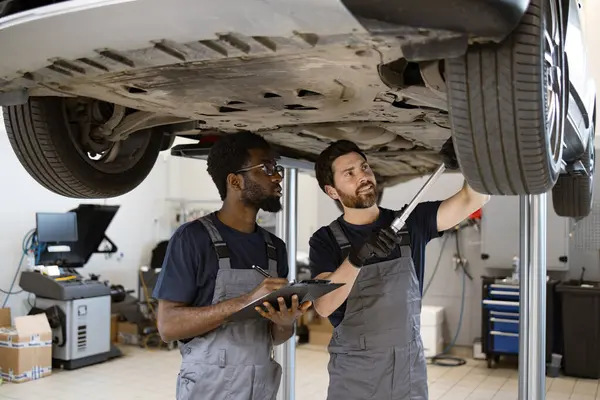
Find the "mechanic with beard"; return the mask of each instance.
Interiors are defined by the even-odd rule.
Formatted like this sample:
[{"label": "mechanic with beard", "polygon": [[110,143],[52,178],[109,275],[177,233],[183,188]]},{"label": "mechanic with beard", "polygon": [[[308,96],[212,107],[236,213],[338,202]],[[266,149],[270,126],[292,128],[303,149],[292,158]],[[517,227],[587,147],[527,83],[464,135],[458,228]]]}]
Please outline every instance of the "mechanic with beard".
[{"label": "mechanic with beard", "polygon": [[[225,322],[226,318],[241,309],[247,304],[287,284],[288,267],[286,249],[283,241],[257,225],[256,220],[259,208],[268,212],[280,212],[281,182],[284,170],[276,164],[274,155],[268,143],[260,135],[244,132],[225,136],[212,146],[208,159],[208,171],[218,189],[223,203],[221,209],[202,218],[183,224],[171,238],[153,296],[158,299],[158,328],[163,341],[180,341],[182,363],[177,383],[176,399],[275,399],[280,384],[281,366],[272,359],[272,347],[288,340],[294,334],[295,321],[311,306],[310,302],[299,305],[295,297],[289,307],[280,299],[278,312],[266,302],[265,310],[257,309],[257,318],[246,322]],[[257,265],[267,271],[272,278],[266,278],[251,266]]]},{"label": "mechanic with beard", "polygon": [[[328,347],[330,354],[328,400],[373,399],[415,399],[423,400],[428,398],[426,363],[420,333],[420,320],[422,285],[426,244],[463,220],[486,203],[489,197],[473,191],[466,183],[459,192],[445,200],[419,203],[408,218],[402,230],[396,235],[389,227],[402,210],[391,210],[377,206],[376,180],[365,155],[354,143],[343,140],[334,143],[321,153],[315,166],[316,176],[321,189],[331,198],[341,203],[344,213],[330,224],[317,230],[310,239],[310,259],[312,275],[316,278],[347,284],[333,292],[316,300],[313,308],[323,317],[328,317],[335,329]],[[459,169],[452,142],[448,140],[442,148],[441,154],[447,169]]]}]

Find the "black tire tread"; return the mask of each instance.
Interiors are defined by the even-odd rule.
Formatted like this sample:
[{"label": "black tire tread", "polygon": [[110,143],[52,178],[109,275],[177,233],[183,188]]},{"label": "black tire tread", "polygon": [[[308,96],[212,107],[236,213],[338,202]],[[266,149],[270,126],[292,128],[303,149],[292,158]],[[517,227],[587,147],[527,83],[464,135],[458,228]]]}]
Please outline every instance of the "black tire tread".
[{"label": "black tire tread", "polygon": [[590,186],[592,182],[590,178],[584,175],[571,176],[565,175],[561,175],[558,179],[556,184],[552,190],[553,208],[557,215],[562,217],[581,218],[588,216],[591,211],[592,202]]},{"label": "black tire tread", "polygon": [[100,194],[77,181],[73,175],[65,166],[55,148],[53,138],[51,134],[47,119],[42,117],[45,113],[43,103],[33,99],[25,104],[3,108],[3,114],[9,141],[18,159],[29,174],[39,183],[47,189],[66,197],[95,196]]},{"label": "black tire tread", "polygon": [[552,164],[547,148],[549,144],[545,136],[545,104],[542,89],[543,78],[542,61],[542,24],[540,0],[533,0],[521,23],[511,35],[501,45],[474,45],[464,57],[447,60],[446,64],[451,124],[455,149],[461,170],[470,186],[478,192],[495,195],[517,195],[545,193],[554,185],[558,176],[558,168]]},{"label": "black tire tread", "polygon": [[109,198],[125,194],[140,184],[149,173],[155,162],[160,149],[161,137],[152,138],[146,154],[128,171],[110,176],[102,173],[76,159],[80,156],[70,142],[59,98],[31,98],[26,104],[3,107],[3,115],[8,138],[16,157],[24,168],[40,185],[57,194],[71,198]]},{"label": "black tire tread", "polygon": [[[594,185],[593,177],[595,172],[593,168],[591,177],[586,175],[570,175],[566,174],[560,175],[555,186],[552,189],[552,193],[553,207],[556,214],[562,217],[583,218],[589,215],[592,209]],[[588,145],[581,159],[583,166],[588,170],[591,164],[590,159],[591,151],[595,152],[594,135],[591,133]]]}]

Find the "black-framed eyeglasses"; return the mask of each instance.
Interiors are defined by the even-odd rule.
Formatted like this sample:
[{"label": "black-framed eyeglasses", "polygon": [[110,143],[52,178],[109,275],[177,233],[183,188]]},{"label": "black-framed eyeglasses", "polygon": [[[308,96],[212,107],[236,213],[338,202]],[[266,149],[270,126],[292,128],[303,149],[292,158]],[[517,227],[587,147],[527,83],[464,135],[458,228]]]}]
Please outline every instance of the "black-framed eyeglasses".
[{"label": "black-framed eyeglasses", "polygon": [[267,176],[273,176],[276,172],[280,175],[283,180],[284,176],[284,167],[280,165],[273,164],[267,163],[260,164],[240,169],[234,173],[246,172],[255,169],[261,168]]}]

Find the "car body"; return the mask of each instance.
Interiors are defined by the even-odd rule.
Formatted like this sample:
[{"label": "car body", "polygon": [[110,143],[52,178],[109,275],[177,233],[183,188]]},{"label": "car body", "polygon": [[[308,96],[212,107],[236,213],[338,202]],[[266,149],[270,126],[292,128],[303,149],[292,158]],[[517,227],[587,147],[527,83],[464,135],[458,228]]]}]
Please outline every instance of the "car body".
[{"label": "car body", "polygon": [[[554,87],[564,74],[563,118],[556,120],[553,164],[539,174],[548,175],[536,187],[534,173],[524,185],[512,184],[510,176],[527,174],[531,167],[508,158],[514,152],[497,144],[507,128],[500,123],[493,127],[469,107],[465,119],[480,123],[481,128],[456,134],[454,142],[464,176],[475,189],[493,194],[522,194],[546,192],[562,177],[592,176],[593,168],[582,161],[595,127],[595,85],[589,75],[578,0],[521,0],[234,0],[83,0],[26,2],[18,0],[0,0],[0,51],[0,105],[4,106],[7,130],[17,156],[33,177],[48,189],[68,197],[108,197],[121,195],[137,186],[149,172],[159,152],[169,149],[175,136],[198,139],[197,145],[173,149],[177,155],[194,156],[204,152],[219,135],[246,129],[261,134],[287,158],[312,162],[331,141],[350,138],[366,150],[382,189],[433,172],[441,161],[437,150],[459,127],[460,94],[469,86],[469,102],[487,96],[484,115],[515,116],[519,113],[499,101],[503,94],[488,95],[482,90],[495,82],[491,75],[475,86],[461,81],[460,63],[467,72],[473,47],[494,55],[495,63],[512,61],[499,57],[497,48],[510,42],[526,16],[536,19],[536,7],[551,4],[559,20],[567,59],[554,70]],[[500,172],[485,169],[499,164],[491,157],[502,153],[507,166],[518,165],[505,179],[507,183],[491,183]],[[489,142],[487,159],[474,147],[483,140]],[[539,74],[552,85],[553,77],[540,68]],[[506,81],[519,88],[518,78],[505,76]],[[551,148],[550,139],[540,144],[540,149]],[[539,137],[553,136],[537,127]],[[517,62],[504,71],[518,70]],[[42,148],[51,144],[50,157]],[[487,73],[481,60],[481,76]],[[544,81],[535,88],[543,92]],[[529,68],[536,70],[537,58]],[[521,95],[512,92],[514,102]],[[474,176],[473,167],[482,172]]]}]

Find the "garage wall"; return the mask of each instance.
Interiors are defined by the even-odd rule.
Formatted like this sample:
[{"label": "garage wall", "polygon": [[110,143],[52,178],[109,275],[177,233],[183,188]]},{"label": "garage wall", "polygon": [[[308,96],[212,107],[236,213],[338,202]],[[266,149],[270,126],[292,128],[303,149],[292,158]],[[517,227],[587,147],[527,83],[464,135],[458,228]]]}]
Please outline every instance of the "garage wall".
[{"label": "garage wall", "polygon": [[[91,273],[100,274],[102,280],[109,280],[114,284],[120,284],[129,289],[137,289],[138,268],[149,262],[151,251],[158,241],[168,239],[177,225],[173,221],[182,203],[189,209],[203,208],[213,210],[220,206],[219,194],[206,170],[206,162],[172,157],[167,152],[161,155],[148,178],[137,188],[124,196],[106,200],[86,201],[95,204],[115,204],[121,206],[107,231],[107,236],[119,247],[119,252],[107,258],[103,255],[93,255],[89,263],[80,271],[85,277]],[[20,260],[22,241],[27,232],[35,227],[35,213],[39,211],[54,212],[64,212],[86,202],[62,197],[49,192],[32,179],[21,166],[11,148],[6,135],[3,122],[0,116],[0,183],[3,194],[0,215],[0,252],[2,259],[0,270],[0,289],[8,290]],[[303,193],[302,201],[299,201],[299,220],[298,251],[306,251],[309,231],[313,231],[317,215],[313,212],[316,204],[316,181],[310,176],[299,174],[299,193]],[[8,305],[13,308],[13,315],[22,315],[28,313],[27,293],[11,296]],[[0,306],[6,297],[0,292]],[[18,281],[14,290],[19,290]],[[185,141],[180,139],[176,144]],[[24,259],[23,267],[27,266]]]}]

